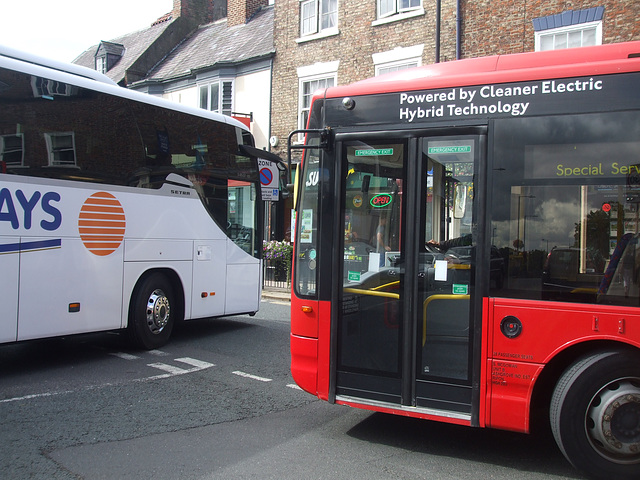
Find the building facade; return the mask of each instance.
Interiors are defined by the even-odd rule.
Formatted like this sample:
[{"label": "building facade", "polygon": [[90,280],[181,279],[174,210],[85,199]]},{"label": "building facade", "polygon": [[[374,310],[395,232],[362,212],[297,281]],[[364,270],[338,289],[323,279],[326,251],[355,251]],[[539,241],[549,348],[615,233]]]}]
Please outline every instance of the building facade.
[{"label": "building facade", "polygon": [[101,43],[86,50],[73,62],[101,71],[122,86],[165,98],[184,104],[234,116],[252,128],[257,148],[267,148],[270,131],[271,68],[275,51],[273,39],[273,8],[268,6],[268,0],[174,0],[172,10],[147,28]]}]

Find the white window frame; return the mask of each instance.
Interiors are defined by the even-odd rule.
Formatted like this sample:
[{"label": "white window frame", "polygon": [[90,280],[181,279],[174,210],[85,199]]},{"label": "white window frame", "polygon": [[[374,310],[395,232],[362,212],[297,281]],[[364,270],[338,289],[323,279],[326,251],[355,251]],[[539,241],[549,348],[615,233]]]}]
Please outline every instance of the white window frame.
[{"label": "white window frame", "polygon": [[97,56],[95,59],[96,67],[96,71],[97,71],[104,74],[107,72],[107,59],[106,55],[100,55],[102,56]]},{"label": "white window frame", "polygon": [[71,96],[77,93],[78,87],[51,79],[36,76],[32,76],[31,83],[33,93],[35,98],[40,98],[53,99],[54,96]]},{"label": "white window frame", "polygon": [[373,62],[375,67],[375,76],[386,73],[381,70],[390,69],[394,69],[393,71],[409,68],[417,67],[422,65],[422,57],[424,49],[424,43],[409,47],[398,47],[389,51],[377,53],[372,55]]},{"label": "white window frame", "polygon": [[[306,129],[305,119],[308,119],[308,113],[310,109],[310,104],[305,106],[305,99],[310,98],[314,92],[310,92],[308,96],[304,94],[304,88],[307,83],[314,82],[332,80],[333,86],[337,86],[337,72],[340,61],[319,63],[309,66],[299,67],[297,70],[299,83],[298,108],[298,118],[297,123],[299,129]],[[304,134],[298,134],[298,142],[304,141]]]},{"label": "white window frame", "polygon": [[[543,30],[535,32],[535,51],[541,51],[543,38],[551,36],[555,38],[556,36],[563,35],[567,36],[572,33],[579,32],[583,32],[586,30],[595,29],[595,42],[589,45],[602,45],[602,20],[578,24]],[[586,46],[582,41],[580,46]],[[562,47],[566,49],[570,47]]]},{"label": "white window frame", "polygon": [[390,64],[379,65],[375,67],[375,76],[383,75],[384,74],[416,67],[421,65],[416,58],[415,60],[411,60],[398,62],[388,63]]},{"label": "white window frame", "polygon": [[[300,37],[296,40],[298,43],[339,34],[338,23],[338,4],[339,0],[299,0],[300,6],[299,10],[300,20]],[[322,28],[323,19],[329,16],[334,16],[334,25]],[[335,10],[329,10],[332,2],[335,2]]]},{"label": "white window frame", "polygon": [[[230,115],[234,108],[234,100],[235,84],[234,79],[226,78],[210,82],[198,84],[198,107],[207,110],[219,113]],[[217,86],[217,108],[213,108],[212,100],[215,95],[212,95],[212,88]],[[206,89],[207,97],[206,102],[206,106],[202,106],[202,93],[203,89]],[[230,85],[231,91],[229,97],[225,97],[225,85]]]},{"label": "white window frame", "polygon": [[[374,26],[411,18],[425,14],[425,12],[423,4],[424,0],[376,0],[376,13],[377,19],[371,24]],[[418,2],[418,5],[403,6],[403,3],[410,3],[412,2]],[[383,8],[387,5],[382,4],[389,4],[389,8],[383,11]]]},{"label": "white window frame", "polygon": [[[24,135],[21,133],[14,134],[0,135],[0,161],[4,162],[6,166],[24,166]],[[15,148],[8,147],[6,139],[10,137],[13,138],[20,138],[21,145],[19,149]],[[5,159],[5,155],[10,154],[15,154],[16,152],[20,152],[20,162],[8,161]]]},{"label": "white window frame", "polygon": [[318,0],[302,0],[300,3],[300,35],[302,36],[314,34],[318,32]]},{"label": "white window frame", "polygon": [[[53,133],[44,133],[48,152],[49,166],[56,167],[73,167],[77,166],[77,161],[75,143],[75,136],[74,132],[57,132]],[[71,148],[55,148],[55,138],[62,138],[65,137],[71,137]],[[73,152],[73,162],[62,162],[58,159],[55,158],[59,152],[67,152],[69,151]]]}]

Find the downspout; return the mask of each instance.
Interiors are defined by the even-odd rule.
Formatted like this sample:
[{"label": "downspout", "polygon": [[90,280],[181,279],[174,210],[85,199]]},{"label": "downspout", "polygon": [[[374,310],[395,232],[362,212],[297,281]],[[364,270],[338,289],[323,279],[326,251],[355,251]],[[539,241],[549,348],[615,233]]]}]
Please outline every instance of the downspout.
[{"label": "downspout", "polygon": [[441,0],[436,0],[436,28],[435,51],[435,63],[440,63],[440,36],[441,24],[440,26],[441,18]]},{"label": "downspout", "polygon": [[461,23],[462,25],[461,16],[461,0],[457,0],[456,5],[456,60],[459,60],[461,57]]}]

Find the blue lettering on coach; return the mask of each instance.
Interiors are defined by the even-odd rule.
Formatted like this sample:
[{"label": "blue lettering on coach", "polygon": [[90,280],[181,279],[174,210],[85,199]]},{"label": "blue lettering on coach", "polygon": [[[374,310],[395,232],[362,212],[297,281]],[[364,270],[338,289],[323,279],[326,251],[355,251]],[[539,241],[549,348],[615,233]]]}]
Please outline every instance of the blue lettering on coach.
[{"label": "blue lettering on coach", "polygon": [[27,200],[24,194],[21,190],[16,190],[16,197],[18,201],[22,207],[24,212],[24,223],[23,225],[25,229],[31,229],[32,212],[35,207],[40,199],[41,193],[37,191],[32,195],[31,199]]},{"label": "blue lettering on coach", "polygon": [[42,220],[40,224],[42,228],[46,230],[51,231],[55,230],[59,228],[62,222],[62,215],[60,211],[49,203],[52,202],[59,202],[61,198],[57,192],[48,192],[43,195],[42,200],[42,207],[44,212],[52,216],[52,220],[50,221]]},{"label": "blue lettering on coach", "polygon": [[0,191],[0,222],[9,222],[14,230],[20,229],[20,219],[17,204],[22,213],[23,227],[28,230],[32,225],[33,214],[39,205],[43,212],[51,217],[46,219],[41,220],[40,225],[44,230],[51,231],[58,229],[62,222],[62,214],[58,208],[52,204],[60,201],[61,197],[57,192],[48,192],[43,194],[38,191],[34,192],[29,199],[22,190],[16,190],[15,195],[15,202],[10,190],[3,187]]}]

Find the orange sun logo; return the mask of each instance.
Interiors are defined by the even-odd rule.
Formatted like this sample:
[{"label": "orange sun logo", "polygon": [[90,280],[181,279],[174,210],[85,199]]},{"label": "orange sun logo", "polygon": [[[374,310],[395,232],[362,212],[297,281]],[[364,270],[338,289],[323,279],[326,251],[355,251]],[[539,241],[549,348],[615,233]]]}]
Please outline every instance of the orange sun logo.
[{"label": "orange sun logo", "polygon": [[111,254],[121,245],[124,238],[126,223],[125,213],[119,201],[112,194],[105,192],[96,192],[85,201],[79,214],[78,225],[80,236],[86,248],[95,255],[104,256]]}]

